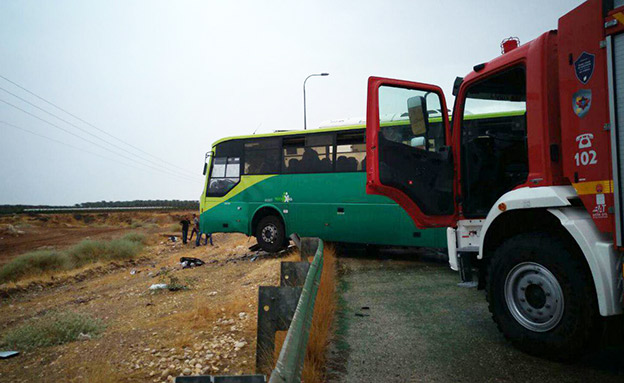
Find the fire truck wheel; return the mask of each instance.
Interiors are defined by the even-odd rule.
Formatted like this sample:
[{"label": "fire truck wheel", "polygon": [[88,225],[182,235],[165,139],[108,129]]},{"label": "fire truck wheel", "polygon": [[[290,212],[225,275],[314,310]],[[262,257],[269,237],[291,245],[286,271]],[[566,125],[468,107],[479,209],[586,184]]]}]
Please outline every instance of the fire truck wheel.
[{"label": "fire truck wheel", "polygon": [[283,249],[286,242],[285,235],[284,225],[279,217],[273,215],[269,215],[262,218],[259,222],[256,228],[255,235],[259,246],[265,251],[271,253],[277,252]]},{"label": "fire truck wheel", "polygon": [[598,326],[597,303],[592,280],[582,258],[577,255],[577,251],[555,236],[542,233],[527,233],[510,238],[497,249],[491,262],[487,287],[487,294],[490,312],[500,331],[518,348],[530,354],[556,360],[569,360],[579,355],[592,342]]}]

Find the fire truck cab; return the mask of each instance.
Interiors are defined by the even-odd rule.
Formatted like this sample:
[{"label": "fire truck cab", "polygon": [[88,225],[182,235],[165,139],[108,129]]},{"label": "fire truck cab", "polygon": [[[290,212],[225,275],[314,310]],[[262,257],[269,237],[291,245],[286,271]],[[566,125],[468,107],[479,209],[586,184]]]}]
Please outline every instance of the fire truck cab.
[{"label": "fire truck cab", "polygon": [[[581,353],[601,331],[601,317],[622,314],[622,284],[623,198],[622,191],[624,144],[624,100],[624,1],[589,0],[559,19],[557,30],[547,32],[522,46],[512,39],[503,42],[503,54],[489,62],[475,65],[471,73],[455,81],[452,122],[442,89],[436,85],[375,77],[369,78],[367,113],[367,193],[390,196],[408,212],[418,227],[447,227],[450,267],[461,272],[464,282],[470,282],[472,267],[478,268],[478,286],[485,289],[493,318],[504,335],[519,348],[531,354],[557,359],[568,359]],[[382,125],[385,116],[398,114],[409,118],[409,127]]]}]

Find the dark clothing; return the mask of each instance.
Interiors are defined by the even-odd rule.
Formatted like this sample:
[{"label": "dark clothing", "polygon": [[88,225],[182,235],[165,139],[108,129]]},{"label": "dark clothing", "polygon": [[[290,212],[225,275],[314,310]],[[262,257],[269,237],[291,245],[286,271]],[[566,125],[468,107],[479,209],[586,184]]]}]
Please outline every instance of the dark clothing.
[{"label": "dark clothing", "polygon": [[203,234],[207,235],[204,243],[204,247],[205,246],[209,243],[207,242],[210,241],[210,245],[213,246],[213,242],[212,235],[211,233],[206,233],[198,232],[198,234],[196,240],[196,246],[198,246],[200,245],[200,241],[202,237]]},{"label": "dark clothing", "polygon": [[187,231],[188,233],[188,229],[190,225],[190,221],[188,219],[184,219],[179,223],[182,225],[182,229]]},{"label": "dark clothing", "polygon": [[180,223],[182,226],[182,236],[183,244],[187,244],[188,229],[190,225],[190,221],[187,219],[183,219]]},{"label": "dark clothing", "polygon": [[194,234],[197,233],[198,237],[200,234],[199,230],[194,227],[191,232],[191,234],[189,240],[192,240]]}]

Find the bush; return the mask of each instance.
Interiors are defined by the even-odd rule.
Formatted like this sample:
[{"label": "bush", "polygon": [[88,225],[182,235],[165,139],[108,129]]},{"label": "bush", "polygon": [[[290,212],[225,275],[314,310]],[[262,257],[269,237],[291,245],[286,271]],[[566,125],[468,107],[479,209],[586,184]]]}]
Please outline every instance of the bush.
[{"label": "bush", "polygon": [[18,280],[26,276],[36,275],[45,272],[77,268],[92,262],[130,259],[139,254],[146,240],[142,234],[130,233],[120,239],[106,241],[84,240],[76,245],[62,252],[54,251],[38,251],[24,254],[15,258],[0,268],[0,283]]},{"label": "bush", "polygon": [[122,237],[123,240],[144,244],[146,244],[146,239],[145,235],[138,233],[129,233]]},{"label": "bush", "polygon": [[0,283],[17,280],[27,275],[44,272],[50,270],[61,270],[65,268],[67,260],[61,256],[60,252],[52,251],[36,251],[22,255],[15,258],[0,269]]},{"label": "bush", "polygon": [[83,265],[101,260],[120,260],[133,258],[142,249],[142,244],[135,241],[123,238],[109,241],[104,241],[84,240],[68,250],[66,256],[72,267],[79,267]]},{"label": "bush", "polygon": [[102,332],[105,327],[102,322],[87,315],[73,312],[59,312],[56,311],[48,313],[41,317],[28,320],[16,329],[8,331],[2,340],[2,344],[12,349],[21,350],[31,350],[40,347],[45,347],[63,344],[76,340],[81,336],[95,336]]}]

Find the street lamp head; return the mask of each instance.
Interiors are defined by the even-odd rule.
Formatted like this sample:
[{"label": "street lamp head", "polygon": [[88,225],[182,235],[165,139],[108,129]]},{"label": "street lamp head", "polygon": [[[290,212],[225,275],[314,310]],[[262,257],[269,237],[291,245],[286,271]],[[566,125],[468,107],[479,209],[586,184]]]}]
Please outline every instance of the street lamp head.
[{"label": "street lamp head", "polygon": [[304,130],[308,129],[307,128],[306,109],[306,95],[305,88],[307,80],[311,77],[316,76],[327,76],[330,74],[328,73],[314,73],[316,74],[311,74],[306,77],[303,83],[303,98],[304,126]]}]

